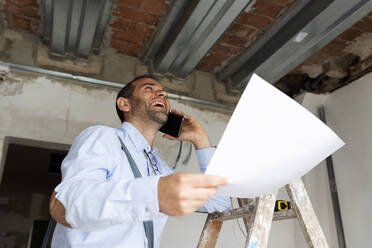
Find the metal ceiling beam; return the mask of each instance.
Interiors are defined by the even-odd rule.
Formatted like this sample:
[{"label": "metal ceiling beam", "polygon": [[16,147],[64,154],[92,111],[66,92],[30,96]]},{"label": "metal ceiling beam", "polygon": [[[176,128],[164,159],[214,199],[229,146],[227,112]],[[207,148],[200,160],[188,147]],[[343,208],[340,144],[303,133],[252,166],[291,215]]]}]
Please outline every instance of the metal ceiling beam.
[{"label": "metal ceiling beam", "polygon": [[50,45],[51,53],[62,56],[66,54],[70,54],[78,57],[87,58],[93,49],[94,53],[98,53],[104,34],[107,25],[110,17],[113,3],[113,0],[43,0],[43,42]]},{"label": "metal ceiling beam", "polygon": [[[161,73],[171,73],[176,76],[184,78],[188,76],[201,60],[214,45],[221,36],[229,27],[242,11],[247,7],[251,0],[200,0],[196,5],[192,12],[174,39],[163,45],[164,49],[158,53],[158,57],[153,58],[155,71]],[[170,33],[166,36],[171,37]],[[171,30],[169,32],[175,32]]]},{"label": "metal ceiling beam", "polygon": [[148,62],[160,56],[159,54],[165,49],[166,40],[175,30],[177,25],[185,12],[191,5],[193,1],[187,0],[178,0],[176,1],[172,1],[172,5],[166,16],[163,20],[159,25],[158,29],[150,45],[142,59],[144,62]]},{"label": "metal ceiling beam", "polygon": [[318,51],[372,11],[372,1],[368,0],[336,0],[329,8],[324,11],[315,19],[304,28],[299,35],[307,34],[307,36],[300,42],[296,41],[297,36],[286,44],[256,70],[256,73],[263,76],[269,82],[274,83],[307,59],[309,57]]},{"label": "metal ceiling beam", "polygon": [[249,76],[265,61],[282,46],[287,42],[313,19],[335,0],[299,0],[284,13],[282,17],[276,21],[274,25],[269,28],[265,34],[254,43],[244,52],[219,73],[218,76],[222,81],[231,81],[234,90],[240,90],[246,85],[242,82]]},{"label": "metal ceiling beam", "polygon": [[[268,31],[270,38],[264,37],[260,39],[250,48],[227,67],[219,73],[219,80],[230,81],[234,90],[240,91],[244,88],[253,72],[258,74],[269,82],[274,83],[301,63],[308,57],[313,54],[371,11],[371,6],[372,2],[367,0],[343,0],[331,1],[317,0],[308,3],[289,19],[282,19],[282,21]],[[308,12],[312,12],[313,17],[309,20],[312,15]],[[290,11],[287,15],[291,15]]]}]

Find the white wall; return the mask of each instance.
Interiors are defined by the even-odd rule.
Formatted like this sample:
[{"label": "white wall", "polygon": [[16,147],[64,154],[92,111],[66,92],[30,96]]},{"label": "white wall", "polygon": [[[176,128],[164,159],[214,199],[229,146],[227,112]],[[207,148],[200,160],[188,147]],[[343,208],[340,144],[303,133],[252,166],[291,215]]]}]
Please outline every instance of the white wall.
[{"label": "white wall", "polygon": [[[309,94],[305,96],[304,106],[316,113],[315,107],[324,102],[328,125],[345,141],[346,145],[334,154],[333,157],[335,172],[347,247],[370,247],[372,224],[372,217],[370,213],[372,190],[372,134],[371,130],[372,124],[372,99],[370,95],[372,91],[372,73],[370,73],[349,85],[340,89],[329,95],[321,97]],[[322,163],[304,177],[304,180],[316,211],[331,247],[337,247],[337,239],[327,177],[326,164]],[[297,234],[296,239],[296,247],[307,247],[301,238]]]},{"label": "white wall", "polygon": [[[18,71],[9,71],[5,68],[0,68],[0,74],[3,78],[0,84],[0,161],[4,137],[8,136],[67,144],[71,144],[76,136],[85,128],[91,125],[101,124],[115,127],[120,125],[114,106],[115,99],[118,89],[106,88],[71,81]],[[196,247],[206,216],[202,214],[192,214],[192,215],[180,218],[170,218],[163,236],[161,247],[174,247],[185,248]],[[183,111],[199,120],[206,129],[213,144],[217,144],[229,119],[229,115],[193,106],[188,104],[175,101],[171,101],[172,107]],[[269,247],[282,248],[294,248],[294,221],[290,220],[279,223],[274,223]],[[245,238],[239,228],[236,221],[224,222],[217,247],[244,247]],[[159,148],[161,156],[170,163],[174,161],[177,153],[178,144],[174,142],[163,139],[159,136],[154,144]],[[186,168],[179,164],[178,171],[198,171],[195,153],[193,152],[191,160]],[[281,192],[280,197],[285,199],[286,195]],[[184,144],[184,150],[188,150],[188,145]],[[186,156],[184,152],[181,161]],[[241,224],[243,230],[245,225]]]}]

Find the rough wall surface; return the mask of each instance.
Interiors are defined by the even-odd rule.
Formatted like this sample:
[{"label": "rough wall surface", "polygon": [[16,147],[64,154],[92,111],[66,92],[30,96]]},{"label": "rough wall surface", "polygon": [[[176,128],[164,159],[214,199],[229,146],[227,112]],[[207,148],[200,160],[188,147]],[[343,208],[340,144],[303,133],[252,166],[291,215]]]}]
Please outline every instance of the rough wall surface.
[{"label": "rough wall surface", "polygon": [[[372,182],[372,172],[371,165],[372,157],[371,153],[372,147],[371,143],[372,135],[370,130],[372,125],[372,107],[370,95],[372,88],[372,74],[371,72],[353,83],[327,96],[317,96],[309,94],[305,96],[304,105],[316,114],[316,107],[324,103],[328,125],[345,141],[346,145],[333,155],[334,166],[346,242],[346,247],[366,247],[370,246],[370,230],[372,230],[372,218],[368,211],[371,204]],[[312,203],[327,237],[330,247],[337,247],[337,238],[329,189],[326,167],[324,162],[307,174],[304,178]],[[296,247],[306,247],[300,233],[297,232]]]}]

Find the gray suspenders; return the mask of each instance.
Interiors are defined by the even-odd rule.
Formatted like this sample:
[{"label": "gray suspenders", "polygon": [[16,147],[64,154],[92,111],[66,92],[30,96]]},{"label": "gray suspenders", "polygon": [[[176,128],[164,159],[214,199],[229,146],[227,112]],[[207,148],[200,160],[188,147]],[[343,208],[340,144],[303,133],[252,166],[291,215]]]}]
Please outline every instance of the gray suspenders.
[{"label": "gray suspenders", "polygon": [[[119,136],[118,137],[121,144],[121,148],[124,152],[125,153],[130,165],[130,166],[135,178],[141,178],[142,176],[136,165],[135,161],[133,159],[128,150]],[[153,225],[153,221],[144,221],[143,223],[145,232],[148,242],[148,248],[153,248],[154,246],[154,236]]]}]

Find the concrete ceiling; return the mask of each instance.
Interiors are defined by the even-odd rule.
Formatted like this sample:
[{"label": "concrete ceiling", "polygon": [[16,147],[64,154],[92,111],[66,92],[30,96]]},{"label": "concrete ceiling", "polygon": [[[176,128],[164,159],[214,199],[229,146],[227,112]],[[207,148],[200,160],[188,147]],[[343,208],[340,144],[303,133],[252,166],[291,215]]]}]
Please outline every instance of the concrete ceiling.
[{"label": "concrete ceiling", "polygon": [[[80,2],[85,16],[90,13],[89,23],[75,24],[82,26],[81,30],[88,30],[89,25],[96,25],[97,29],[91,29],[92,37],[89,44],[92,53],[99,54],[104,47],[114,48],[116,52],[138,58],[155,73],[159,71],[180,81],[194,70],[198,70],[214,74],[219,82],[223,83],[227,93],[233,95],[239,94],[244,87],[243,80],[249,76],[250,71],[261,71],[263,78],[267,72],[262,67],[270,68],[280,63],[275,58],[275,52],[282,49],[286,54],[290,53],[286,47],[293,39],[293,33],[297,39],[304,28],[315,23],[320,14],[329,7],[329,13],[336,13],[340,11],[338,6],[343,0],[329,1],[283,0],[223,1],[214,1],[196,0],[192,1],[140,0],[120,0],[103,2],[98,0],[93,1],[65,1],[54,0],[54,2],[66,5],[66,18],[72,18],[77,9],[70,7],[72,3],[76,4]],[[292,60],[285,68],[285,74],[275,74],[270,82],[292,97],[304,91],[319,93],[331,92],[351,82],[372,70],[372,17],[370,1],[354,1],[355,5],[348,6],[342,17],[342,22],[325,32],[307,53],[300,54],[296,59],[287,56],[287,60]],[[7,26],[12,29],[24,30],[36,35],[45,41],[47,24],[41,22],[49,12],[42,8],[51,4],[52,0],[2,0],[2,15]],[[62,60],[65,52],[69,57],[79,57],[79,48],[72,50],[62,49]],[[74,22],[65,26],[67,38],[71,38],[71,32]],[[74,44],[87,44],[80,35]],[[60,23],[53,23],[51,29],[59,31]],[[107,22],[102,21],[106,11],[110,11]],[[103,39],[102,26],[105,30],[106,42],[100,43]],[[102,10],[94,11],[101,2]],[[235,74],[239,75],[239,81],[234,82]],[[261,62],[256,64],[258,58],[263,58]],[[186,43],[184,37],[190,38]]]}]

